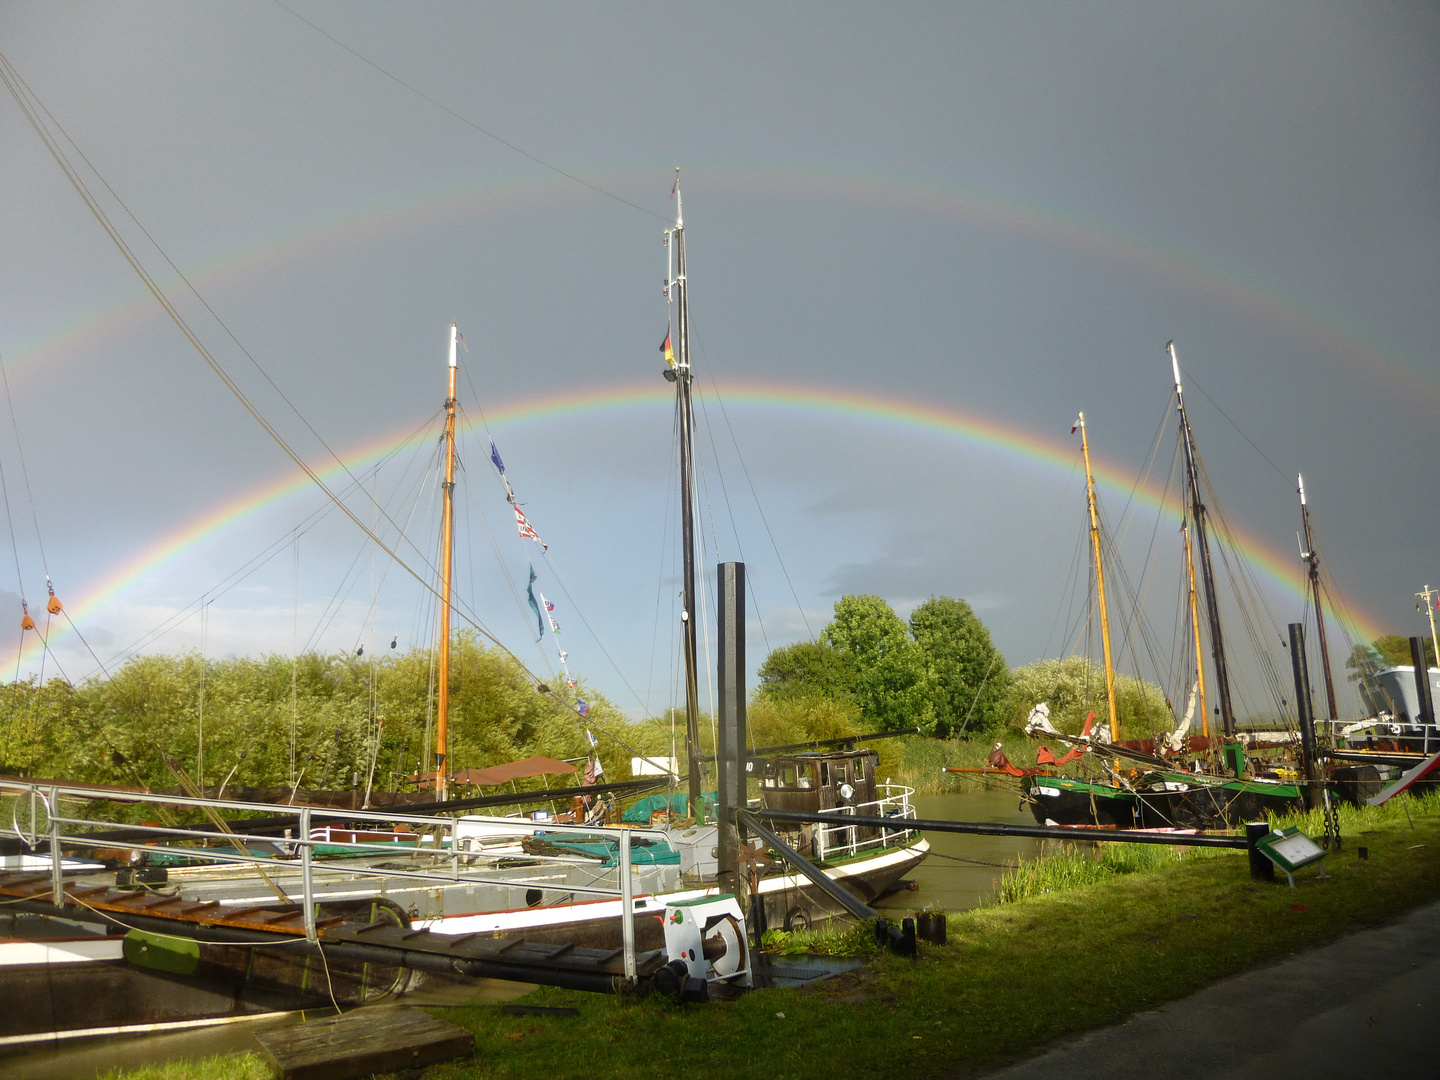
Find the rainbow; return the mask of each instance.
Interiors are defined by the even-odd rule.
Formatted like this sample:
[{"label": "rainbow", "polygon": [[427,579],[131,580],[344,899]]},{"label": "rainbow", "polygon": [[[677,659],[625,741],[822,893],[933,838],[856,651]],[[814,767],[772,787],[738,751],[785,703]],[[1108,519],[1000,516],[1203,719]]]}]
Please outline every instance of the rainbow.
[{"label": "rainbow", "polygon": [[[1269,286],[1165,244],[1068,211],[1024,203],[977,189],[941,186],[893,175],[852,175],[763,165],[713,168],[702,165],[686,171],[695,190],[721,192],[734,196],[849,201],[1023,235],[1078,250],[1214,297],[1236,310],[1244,311],[1352,366],[1367,378],[1396,391],[1391,395],[1431,415],[1440,407],[1440,379],[1354,336],[1328,317],[1284,297]],[[480,215],[594,197],[571,181],[526,179],[482,186],[451,185],[333,214],[254,244],[220,250],[188,271],[187,276],[208,288],[260,275],[285,262],[305,259],[350,243]],[[145,318],[154,300],[138,286],[126,296],[80,318],[41,331],[5,350],[5,362],[15,376],[33,370],[50,373],[60,364]],[[602,186],[631,190],[669,171],[660,167],[594,174]]]},{"label": "rainbow", "polygon": [[[738,381],[717,384],[727,408],[742,412],[779,412],[790,418],[843,419],[942,439],[962,449],[994,453],[1053,475],[1072,474],[1077,452],[1074,441],[1046,437],[984,417],[933,404],[835,387],[810,387],[776,382]],[[70,605],[77,615],[92,616],[187,552],[211,538],[311,488],[310,480],[297,470],[266,483],[199,516],[113,568]],[[491,428],[540,423],[550,426],[568,417],[598,417],[634,409],[663,410],[674,395],[666,386],[631,384],[520,398],[490,409],[486,417]],[[1280,553],[1249,533],[1237,529],[1237,538],[1250,564],[1282,591],[1303,598],[1303,581],[1294,555]],[[1165,503],[1162,489],[1150,482],[1136,488],[1133,474],[1099,457],[1094,460],[1097,483],[1121,498],[1134,497],[1157,510]],[[359,445],[343,456],[351,472],[359,472],[402,447],[413,436],[413,427]],[[1382,635],[1380,624],[1350,603],[1347,630],[1353,639],[1369,641]],[[328,484],[342,480],[345,473],[339,465],[320,472]]]}]

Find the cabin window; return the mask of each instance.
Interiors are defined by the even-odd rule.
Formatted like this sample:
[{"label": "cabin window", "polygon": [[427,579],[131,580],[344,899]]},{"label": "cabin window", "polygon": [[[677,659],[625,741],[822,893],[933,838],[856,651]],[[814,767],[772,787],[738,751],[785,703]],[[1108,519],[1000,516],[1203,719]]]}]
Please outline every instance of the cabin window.
[{"label": "cabin window", "polygon": [[819,766],[820,770],[820,782],[822,787],[829,786],[831,782],[829,762],[821,762]]},{"label": "cabin window", "polygon": [[813,787],[813,767],[808,765],[802,765],[798,767],[798,785],[801,789],[808,790]]},{"label": "cabin window", "polygon": [[781,786],[786,787],[796,787],[796,771],[793,764],[787,764],[782,767],[781,776]]},{"label": "cabin window", "polygon": [[864,759],[857,759],[854,761],[855,779],[857,783],[864,781]]},{"label": "cabin window", "polygon": [[777,785],[777,772],[776,767],[772,764],[766,764],[764,771],[763,785],[767,788],[775,788]]}]

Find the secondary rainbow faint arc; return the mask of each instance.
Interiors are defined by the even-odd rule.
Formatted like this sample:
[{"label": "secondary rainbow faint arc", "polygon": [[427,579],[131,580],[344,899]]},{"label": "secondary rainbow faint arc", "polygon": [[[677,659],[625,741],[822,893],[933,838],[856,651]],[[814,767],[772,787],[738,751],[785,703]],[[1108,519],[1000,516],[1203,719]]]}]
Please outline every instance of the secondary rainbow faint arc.
[{"label": "secondary rainbow faint arc", "polygon": [[[842,388],[818,388],[770,382],[719,382],[718,386],[728,407],[784,410],[796,414],[849,417],[863,422],[892,424],[920,433],[965,442],[1056,473],[1070,473],[1077,453],[1071,444],[1007,425],[995,420],[921,402]],[[103,608],[169,562],[210,537],[314,485],[298,471],[261,486],[190,521],[114,569],[71,606],[81,616]],[[673,396],[666,387],[629,384],[614,387],[577,389],[558,395],[531,396],[492,407],[486,416],[491,427],[552,420],[569,415],[602,413],[644,406],[659,409]],[[1304,596],[1298,560],[1278,554],[1252,535],[1235,529],[1245,554],[1278,586],[1293,595]],[[1163,493],[1152,484],[1135,488],[1135,477],[1099,457],[1094,470],[1101,485],[1128,499],[1133,488],[1143,503],[1160,507]],[[401,447],[413,434],[413,427],[403,435],[391,434],[365,443],[344,456],[350,470],[360,469]],[[1377,624],[1348,604],[1353,621],[1347,628],[1358,639],[1371,640],[1382,635]],[[318,471],[329,482],[344,475],[340,466]]]},{"label": "secondary rainbow faint arc", "polygon": [[[702,165],[692,172],[717,189],[785,195],[794,198],[824,196],[976,221],[985,226],[1027,233],[1182,282],[1244,308],[1365,371],[1366,375],[1385,374],[1407,398],[1416,392],[1440,408],[1440,381],[1338,327],[1333,321],[1276,294],[1274,290],[1160,242],[1087,219],[1078,212],[1033,205],[973,189],[933,185],[910,178],[884,175],[837,175],[835,170],[767,166],[708,168]],[[506,182],[483,187],[446,187],[325,218],[248,247],[227,250],[198,261],[188,276],[209,286],[215,277],[260,270],[357,237],[438,220],[455,221],[455,216],[509,203],[552,203],[557,196],[585,197],[585,191],[568,181],[547,179]],[[6,362],[18,373],[87,340],[136,320],[154,300],[139,288],[129,297],[6,351]],[[628,184],[654,175],[655,170],[606,173],[598,179],[609,185]]]}]

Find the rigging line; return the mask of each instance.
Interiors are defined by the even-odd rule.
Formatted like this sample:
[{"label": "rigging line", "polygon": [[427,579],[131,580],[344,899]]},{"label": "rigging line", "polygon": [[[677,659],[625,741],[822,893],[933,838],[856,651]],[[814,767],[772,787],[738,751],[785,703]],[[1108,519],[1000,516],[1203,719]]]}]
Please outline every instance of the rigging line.
[{"label": "rigging line", "polygon": [[234,333],[145,227],[58,121],[11,64],[10,71],[92,172],[125,213],[184,284],[272,389],[340,467],[354,480],[347,465],[300,411]]},{"label": "rigging line", "polygon": [[[315,470],[264,417],[211,353],[146,269],[107,216],[24,97],[15,82],[19,77],[5,55],[0,52],[0,77],[55,160],[120,251],[180,331],[251,416],[318,488],[334,501],[342,512],[425,589],[437,591],[395,551],[378,538],[353,511],[338,498]],[[514,660],[533,681],[541,681],[507,647],[476,621],[462,612],[460,617]]]},{"label": "rigging line", "polygon": [[533,154],[514,143],[481,126],[410,84],[335,37],[280,0],[273,0],[277,5],[333,43],[387,78],[469,127],[546,169],[589,189],[602,196],[668,223],[669,219],[596,185]]},{"label": "rigging line", "polygon": [[[472,486],[467,483],[463,486],[465,497],[479,518],[501,570],[501,574],[514,601],[516,609],[526,626],[528,635],[528,615],[518,595],[518,591],[510,574],[506,572],[502,556],[499,550],[497,541]],[[535,644],[549,675],[553,680],[555,672],[547,651],[543,647],[544,640],[543,635]],[[473,590],[475,577],[472,556],[471,584]],[[468,480],[468,472],[461,467],[462,478]]]},{"label": "rigging line", "polygon": [[[728,489],[725,483],[713,434],[713,426],[709,421],[707,404],[703,391],[700,396],[701,410],[705,420],[705,429],[715,463],[715,469],[721,488],[741,562],[745,562],[746,558],[739,535],[734,513],[728,495]],[[755,618],[761,630],[767,654],[772,651],[759,608],[758,598],[755,594],[752,575],[747,574],[746,579],[752,601],[755,606]],[[718,537],[716,541],[718,558]]]},{"label": "rigging line", "polygon": [[653,716],[648,704],[641,696],[621,667],[604,638],[590,621],[584,610],[575,599],[563,575],[547,552],[542,552],[542,558],[555,577],[567,599],[604,653],[614,669],[642,709],[647,718]]},{"label": "rigging line", "polygon": [[[0,460],[0,492],[3,492],[5,508],[17,576],[17,587],[20,591],[23,605],[24,599],[24,581],[21,571],[18,550],[18,539],[15,532],[3,466],[3,460]],[[3,360],[3,354],[0,354],[0,377],[4,377],[4,386],[7,399],[10,403],[10,414],[14,425],[15,416]],[[16,446],[20,447],[18,425],[15,425]],[[43,544],[41,547],[42,567],[44,564]],[[38,523],[37,524],[37,542],[39,538]],[[23,465],[23,449],[20,456]],[[21,639],[23,653],[23,629]],[[32,499],[31,503],[32,513],[34,509]],[[18,676],[18,659],[17,661],[17,680]],[[48,576],[48,566],[45,566],[46,571]]]},{"label": "rigging line", "polygon": [[[1018,612],[1023,609],[1031,587],[1037,578],[1036,568],[1044,555],[1044,549],[1040,548],[1036,552],[1029,571],[1024,577],[1018,602],[1011,609],[1002,628],[1002,633],[1007,633],[1013,625]],[[966,731],[996,663],[1003,660],[998,648],[994,648],[994,641],[992,637],[992,657],[984,675],[976,687],[974,695],[959,730],[960,735]],[[1050,518],[1042,534],[1048,537],[1052,533],[1058,520],[1063,500],[1055,500]],[[1065,483],[1072,483],[1080,460],[1076,458],[1072,463],[1072,470]],[[1054,623],[1050,633],[1054,632]],[[1047,651],[1049,638],[1047,634]]]},{"label": "rigging line", "polygon": [[1187,383],[1193,385],[1216,409],[1220,414],[1271,467],[1290,483],[1290,474],[1280,468],[1223,409],[1218,403],[1198,382],[1194,377],[1193,372],[1187,369],[1185,373]]},{"label": "rigging line", "polygon": [[[16,442],[17,454],[20,463],[23,483],[32,518],[43,568],[48,579],[49,575],[48,566],[43,545],[43,538],[38,521],[38,517],[28,476],[28,469],[25,458],[12,396],[8,382],[8,371],[0,357],[0,380],[3,380],[3,385]],[[9,512],[7,499],[7,517]]]},{"label": "rigging line", "polygon": [[[224,595],[242,583],[317,525],[335,509],[329,501],[324,501],[320,506],[306,515],[295,525],[212,585],[201,595],[216,598]],[[198,611],[197,602],[191,602],[147,631],[129,645],[113,653],[110,660],[111,666],[121,663],[169,632],[177,625],[190,617],[194,610]],[[418,432],[428,425],[429,420],[376,464],[376,470],[398,456],[403,447],[414,441]],[[298,619],[298,576],[295,591],[296,616]],[[298,637],[291,646],[298,644]]]},{"label": "rigging line", "polygon": [[[664,486],[666,500],[660,542],[660,547],[655,564],[657,568],[657,583],[654,622],[652,632],[652,645],[647,680],[646,700],[647,706],[654,687],[655,673],[655,664],[661,620],[661,606],[666,576],[666,555],[674,550],[669,540],[672,521],[671,513],[674,494],[674,485],[667,482]],[[672,423],[672,456],[679,458],[675,443],[679,432]]]}]

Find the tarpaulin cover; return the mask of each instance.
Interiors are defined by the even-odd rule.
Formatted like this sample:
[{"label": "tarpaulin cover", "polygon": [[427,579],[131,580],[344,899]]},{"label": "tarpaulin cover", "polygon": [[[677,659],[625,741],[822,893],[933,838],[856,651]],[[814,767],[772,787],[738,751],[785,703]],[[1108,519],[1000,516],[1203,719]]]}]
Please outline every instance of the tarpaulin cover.
[{"label": "tarpaulin cover", "polygon": [[546,775],[559,775],[577,772],[577,766],[559,760],[542,756],[537,756],[482,769],[467,769],[453,775],[454,782],[458,784],[485,786],[493,786],[507,783],[515,779]]},{"label": "tarpaulin cover", "polygon": [[[624,811],[621,820],[628,823],[648,823],[653,813],[666,812],[679,816],[689,816],[688,797],[686,793],[676,793],[651,795],[639,800]],[[718,800],[718,794],[713,791],[702,794],[707,816],[711,816],[714,807]]]}]

